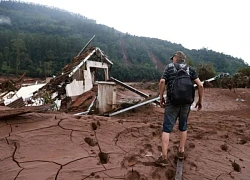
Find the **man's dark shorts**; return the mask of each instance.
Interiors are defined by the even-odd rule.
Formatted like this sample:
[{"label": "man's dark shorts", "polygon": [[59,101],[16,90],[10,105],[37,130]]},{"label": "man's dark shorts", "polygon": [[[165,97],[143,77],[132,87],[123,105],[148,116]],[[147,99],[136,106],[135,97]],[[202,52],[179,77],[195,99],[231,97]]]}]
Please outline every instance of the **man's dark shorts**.
[{"label": "man's dark shorts", "polygon": [[187,123],[190,110],[190,105],[177,106],[170,103],[167,103],[165,109],[164,117],[163,128],[163,132],[165,132],[169,133],[173,131],[173,128],[177,120],[177,117],[179,120],[179,130],[182,131],[186,131],[187,129]]}]

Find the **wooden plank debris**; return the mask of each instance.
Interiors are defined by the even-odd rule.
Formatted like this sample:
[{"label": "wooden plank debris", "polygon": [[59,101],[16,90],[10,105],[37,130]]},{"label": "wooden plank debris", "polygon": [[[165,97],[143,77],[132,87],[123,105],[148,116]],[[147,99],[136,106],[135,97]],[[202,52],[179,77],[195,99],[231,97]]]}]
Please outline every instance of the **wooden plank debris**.
[{"label": "wooden plank debris", "polygon": [[0,119],[13,117],[16,116],[28,113],[37,112],[42,112],[47,111],[55,106],[54,104],[46,104],[48,105],[36,106],[27,106],[19,108],[13,108],[2,110],[0,110]]},{"label": "wooden plank debris", "polygon": [[149,95],[142,92],[134,88],[133,87],[126,84],[112,77],[110,79],[120,85],[126,88],[139,95],[145,98],[149,98],[150,96]]},{"label": "wooden plank debris", "polygon": [[95,37],[95,34],[89,41],[82,49],[78,54],[77,57],[81,55],[85,50],[91,42]]},{"label": "wooden plank debris", "polygon": [[[160,99],[160,97],[155,97],[157,98],[150,99],[138,104],[136,104],[127,108],[121,110],[108,114],[104,114],[105,116],[109,116],[109,117],[119,114],[123,112],[125,112],[132,109],[142,106],[146,104],[148,104],[156,101]],[[166,97],[166,95],[163,96]]]}]

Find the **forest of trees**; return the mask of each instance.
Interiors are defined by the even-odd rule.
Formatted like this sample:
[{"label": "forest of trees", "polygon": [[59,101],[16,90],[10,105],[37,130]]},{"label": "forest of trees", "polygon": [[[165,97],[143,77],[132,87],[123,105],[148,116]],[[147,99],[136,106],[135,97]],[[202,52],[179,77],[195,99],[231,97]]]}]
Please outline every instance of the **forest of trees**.
[{"label": "forest of trees", "polygon": [[73,59],[90,39],[95,35],[94,39],[90,44],[101,48],[104,52],[114,64],[111,70],[111,75],[119,80],[126,81],[157,80],[160,78],[166,64],[170,62],[169,58],[175,51],[180,50],[187,55],[189,64],[197,68],[201,64],[210,64],[216,73],[223,72],[233,74],[240,69],[248,66],[243,60],[227,55],[203,48],[198,50],[191,50],[184,48],[181,44],[177,44],[155,38],[141,37],[131,35],[127,33],[122,33],[114,29],[101,24],[97,24],[95,20],[89,19],[81,15],[69,12],[56,8],[27,3],[12,1],[0,1],[0,73],[5,75],[12,74],[19,75],[25,72],[27,76],[41,78],[54,75],[60,73],[62,68]]}]

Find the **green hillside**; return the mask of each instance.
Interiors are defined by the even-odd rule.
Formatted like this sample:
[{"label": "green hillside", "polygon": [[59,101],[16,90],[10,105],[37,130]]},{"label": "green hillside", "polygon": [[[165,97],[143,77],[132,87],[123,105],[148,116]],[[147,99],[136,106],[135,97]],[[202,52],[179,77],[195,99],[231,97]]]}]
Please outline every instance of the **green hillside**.
[{"label": "green hillside", "polygon": [[129,34],[125,34],[104,25],[97,24],[95,20],[89,19],[81,15],[69,12],[56,8],[19,2],[7,1],[0,1],[0,74],[21,74],[26,71],[27,76],[36,77],[44,77],[54,75],[61,71],[62,67],[78,54],[85,44],[95,35],[94,39],[90,44],[94,46],[100,47],[114,64],[111,71],[111,75],[116,78],[123,81],[158,80],[161,76],[163,70],[166,64],[170,62],[169,58],[175,51],[180,50],[186,53],[189,61],[195,66],[201,63],[211,63],[214,65],[216,72],[227,72],[231,74],[235,73],[240,68],[248,66],[243,60],[207,49],[191,50],[184,48],[181,44],[177,44],[162,40],[153,38],[133,36]]}]

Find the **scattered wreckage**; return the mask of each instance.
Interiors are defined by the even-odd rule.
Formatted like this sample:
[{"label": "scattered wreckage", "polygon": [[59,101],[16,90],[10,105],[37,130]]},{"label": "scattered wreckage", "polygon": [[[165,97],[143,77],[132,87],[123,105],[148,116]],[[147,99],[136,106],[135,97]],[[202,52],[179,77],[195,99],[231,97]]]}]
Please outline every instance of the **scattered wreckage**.
[{"label": "scattered wreckage", "polygon": [[[15,82],[10,82],[6,83],[11,87],[12,91],[4,92],[0,97],[4,105],[16,109],[9,110],[1,113],[0,117],[7,117],[32,112],[37,112],[43,110],[54,110],[66,112],[72,112],[76,115],[83,115],[92,114],[108,116],[113,116],[119,114],[146,104],[152,103],[159,104],[159,96],[153,97],[138,90],[137,89],[114,78],[109,75],[110,70],[113,64],[99,47],[88,47],[94,36],[86,45],[72,61],[63,68],[61,73],[52,78],[47,78],[45,83],[30,84],[25,86],[20,84],[24,78],[25,74]],[[117,84],[137,94],[143,99],[132,103],[125,103],[125,105],[117,103]],[[96,74],[100,69],[103,70],[102,79],[101,81],[97,81]],[[217,76],[206,81],[209,82],[221,77]],[[18,91],[16,85],[20,86],[19,87]]]},{"label": "scattered wreckage", "polygon": [[[16,108],[16,113],[18,116],[21,112],[26,113],[33,109],[29,107],[49,105],[50,109],[53,110],[71,112],[76,112],[75,115],[93,114],[104,115],[108,112],[111,112],[122,107],[117,104],[116,94],[117,90],[116,85],[118,84],[140,95],[144,98],[149,98],[150,96],[114,78],[110,78],[109,72],[113,64],[99,47],[88,47],[94,36],[72,61],[63,68],[61,73],[52,78],[47,78],[45,82],[26,85],[27,86],[22,85],[18,88],[15,86],[16,82],[11,82],[12,88],[4,92],[0,97],[2,99],[1,104],[12,108]],[[103,70],[102,79],[101,81],[97,81],[95,76],[98,70]],[[10,115],[15,115],[15,111],[9,111]],[[5,117],[9,114],[1,113],[1,117]],[[24,75],[20,78],[23,79]]]}]

